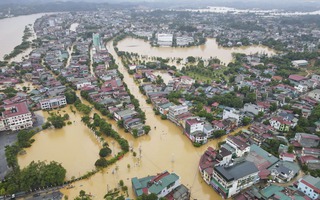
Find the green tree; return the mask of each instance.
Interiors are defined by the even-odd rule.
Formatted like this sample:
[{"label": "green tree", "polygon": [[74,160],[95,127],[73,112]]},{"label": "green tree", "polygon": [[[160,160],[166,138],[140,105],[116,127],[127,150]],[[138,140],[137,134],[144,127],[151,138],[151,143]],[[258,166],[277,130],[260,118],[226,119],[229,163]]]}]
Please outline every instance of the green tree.
[{"label": "green tree", "polygon": [[95,162],[95,166],[98,167],[106,167],[108,165],[108,161],[104,158],[100,158]]},{"label": "green tree", "polygon": [[226,134],[226,131],[224,130],[218,130],[213,132],[213,137],[215,138],[219,138]]},{"label": "green tree", "polygon": [[21,171],[20,176],[21,190],[25,191],[30,189],[31,188],[37,188],[52,185],[59,185],[63,184],[65,178],[66,172],[66,170],[58,163],[54,161],[53,161],[48,164],[39,161],[37,162],[32,161],[27,167],[22,170]]},{"label": "green tree", "polygon": [[193,63],[196,61],[195,57],[191,56],[188,56],[187,59],[188,62]]},{"label": "green tree", "polygon": [[68,104],[72,104],[76,101],[77,97],[75,92],[73,90],[69,90],[65,92],[66,100]]},{"label": "green tree", "polygon": [[273,112],[277,110],[277,104],[275,103],[271,103],[270,108],[269,108],[271,112]]},{"label": "green tree", "polygon": [[136,199],[138,200],[158,200],[158,198],[156,194],[152,193],[147,195],[145,194],[143,194]]},{"label": "green tree", "polygon": [[106,147],[105,147],[101,149],[99,153],[100,157],[105,157],[111,154],[112,152],[110,148]]},{"label": "green tree", "polygon": [[242,121],[242,122],[244,126],[249,125],[249,123],[253,120],[249,117],[244,117]]},{"label": "green tree", "polygon": [[48,116],[48,120],[54,127],[55,128],[59,128],[57,129],[61,128],[66,125],[64,121],[64,118],[59,115],[55,114],[51,115],[49,118]]},{"label": "green tree", "polygon": [[143,129],[146,135],[147,134],[150,132],[151,128],[149,125],[145,125],[144,127],[143,125]]},{"label": "green tree", "polygon": [[295,146],[291,145],[288,147],[288,153],[293,153],[294,147]]}]

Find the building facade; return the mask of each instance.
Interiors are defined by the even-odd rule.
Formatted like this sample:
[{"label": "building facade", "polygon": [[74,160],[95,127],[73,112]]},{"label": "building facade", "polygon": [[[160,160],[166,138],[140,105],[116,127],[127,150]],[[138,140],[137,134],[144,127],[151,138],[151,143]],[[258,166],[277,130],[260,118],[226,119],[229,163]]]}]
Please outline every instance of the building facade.
[{"label": "building facade", "polygon": [[225,198],[229,198],[234,195],[251,186],[259,180],[259,176],[258,175],[259,171],[253,162],[244,161],[239,163],[233,164],[226,166],[215,166],[213,172],[211,182],[211,186],[219,193]]},{"label": "building facade", "polygon": [[302,192],[308,196],[312,199],[318,199],[320,196],[320,178],[316,178],[312,176],[308,175],[305,175],[303,178],[299,179],[298,184],[298,189]]},{"label": "building facade", "polygon": [[2,114],[0,118],[0,131],[10,130],[13,131],[21,130],[25,129],[30,128],[33,126],[32,114],[29,110],[26,102],[21,102],[19,103],[9,104],[4,106],[4,112],[2,112]]},{"label": "building facade", "polygon": [[42,100],[38,103],[40,103],[40,106],[42,110],[51,109],[57,108],[63,106],[67,104],[66,97],[64,96],[60,96],[56,97]]}]

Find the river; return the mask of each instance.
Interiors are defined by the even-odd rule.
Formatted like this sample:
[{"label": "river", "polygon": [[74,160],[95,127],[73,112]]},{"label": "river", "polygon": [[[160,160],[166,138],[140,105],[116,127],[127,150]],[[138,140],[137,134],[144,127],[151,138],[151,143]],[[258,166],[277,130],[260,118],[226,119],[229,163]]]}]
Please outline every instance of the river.
[{"label": "river", "polygon": [[207,59],[211,57],[213,58],[216,57],[220,59],[223,63],[227,64],[232,61],[232,53],[243,53],[248,54],[261,53],[265,53],[269,55],[275,54],[275,51],[269,48],[260,45],[256,45],[245,47],[244,46],[240,47],[227,48],[219,46],[214,38],[208,38],[205,44],[199,46],[187,47],[189,48],[181,47],[152,47],[148,42],[141,39],[131,38],[133,37],[128,37],[123,40],[119,41],[117,46],[120,51],[125,51],[134,53],[138,53],[140,55],[152,57],[153,56],[165,58],[173,58],[173,57],[186,59],[188,56],[201,57]]},{"label": "river", "polygon": [[0,42],[1,46],[0,51],[0,59],[3,59],[4,54],[9,54],[14,48],[22,42],[22,38],[24,29],[26,25],[32,24],[33,25],[36,19],[41,17],[46,14],[45,13],[41,13],[39,14],[35,14],[10,18],[1,19],[0,22]]}]

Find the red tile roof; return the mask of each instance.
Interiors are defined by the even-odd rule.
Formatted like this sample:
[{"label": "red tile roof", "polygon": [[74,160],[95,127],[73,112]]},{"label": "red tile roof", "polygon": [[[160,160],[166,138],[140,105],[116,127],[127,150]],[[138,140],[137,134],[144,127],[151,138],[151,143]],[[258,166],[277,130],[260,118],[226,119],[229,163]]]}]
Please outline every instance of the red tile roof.
[{"label": "red tile roof", "polygon": [[298,75],[290,75],[289,78],[290,79],[294,81],[301,81],[306,79],[306,77]]},{"label": "red tile roof", "polygon": [[21,103],[17,103],[6,105],[3,107],[5,108],[4,115],[6,117],[12,117],[20,115],[26,114],[30,112],[29,110],[26,102],[19,102]]}]

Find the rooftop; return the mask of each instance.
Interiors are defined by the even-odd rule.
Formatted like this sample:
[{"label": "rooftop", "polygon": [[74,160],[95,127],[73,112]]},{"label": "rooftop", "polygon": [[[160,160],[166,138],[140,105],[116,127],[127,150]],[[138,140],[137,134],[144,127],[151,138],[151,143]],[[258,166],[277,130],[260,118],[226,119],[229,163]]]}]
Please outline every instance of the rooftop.
[{"label": "rooftop", "polygon": [[11,117],[19,115],[21,115],[25,114],[30,113],[30,112],[27,105],[26,101],[23,102],[22,102],[6,105],[4,106],[5,110],[4,113],[3,111],[5,117]]},{"label": "rooftop", "polygon": [[252,174],[259,172],[258,168],[255,166],[253,162],[247,161],[242,161],[244,162],[237,163],[233,165],[225,166],[218,166],[214,167],[215,171],[217,171],[225,180],[229,182],[229,181],[236,180],[249,175]]}]

